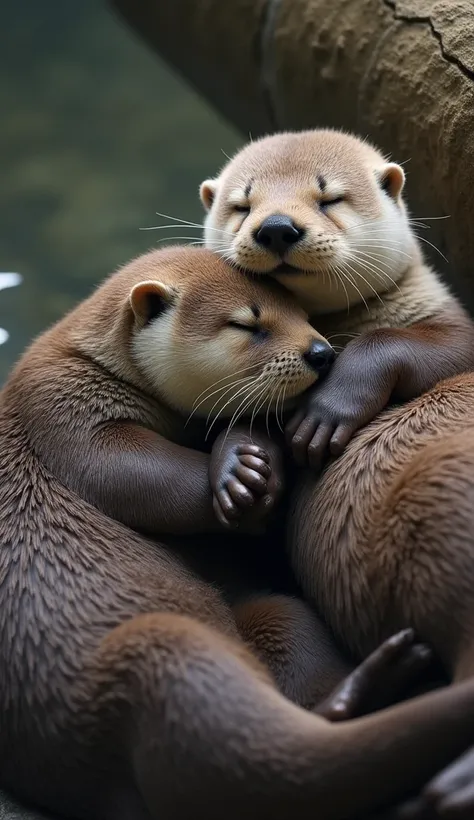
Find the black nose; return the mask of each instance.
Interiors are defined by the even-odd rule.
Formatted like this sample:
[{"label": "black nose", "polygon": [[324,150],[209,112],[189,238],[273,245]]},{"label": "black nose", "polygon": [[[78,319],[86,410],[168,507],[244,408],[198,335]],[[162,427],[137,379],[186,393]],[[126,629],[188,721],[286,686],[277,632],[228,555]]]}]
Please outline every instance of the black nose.
[{"label": "black nose", "polygon": [[313,370],[319,374],[323,374],[328,371],[335,358],[335,353],[333,349],[328,343],[318,340],[311,343],[307,351],[303,354],[303,358],[310,367]]},{"label": "black nose", "polygon": [[281,214],[274,214],[265,219],[260,228],[256,230],[254,235],[257,243],[277,254],[282,255],[295,243],[299,241],[304,234],[304,230],[297,227],[289,217]]}]

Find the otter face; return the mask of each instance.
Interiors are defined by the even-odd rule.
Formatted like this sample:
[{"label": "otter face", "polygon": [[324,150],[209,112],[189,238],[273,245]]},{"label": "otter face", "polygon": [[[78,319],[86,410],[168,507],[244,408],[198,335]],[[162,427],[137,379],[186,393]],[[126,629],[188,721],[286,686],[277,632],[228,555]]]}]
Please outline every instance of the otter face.
[{"label": "otter face", "polygon": [[[186,414],[196,413],[201,416],[241,417],[272,409],[277,412],[316,381],[330,366],[334,358],[332,347],[309,324],[306,316],[287,291],[276,283],[263,283],[248,280],[209,251],[181,249],[186,261],[187,273],[171,285],[172,277],[141,282],[135,285],[130,293],[129,302],[133,314],[132,355],[134,362],[158,396],[171,406]],[[174,248],[173,253],[179,256],[180,250]]]},{"label": "otter face", "polygon": [[410,264],[416,247],[401,197],[405,174],[400,166],[386,162],[378,151],[355,137],[333,131],[276,134],[249,144],[227,164],[217,179],[204,182],[200,188],[201,199],[208,213],[205,224],[205,244],[227,260],[250,272],[274,276],[297,296],[311,315],[338,310],[392,288]]}]

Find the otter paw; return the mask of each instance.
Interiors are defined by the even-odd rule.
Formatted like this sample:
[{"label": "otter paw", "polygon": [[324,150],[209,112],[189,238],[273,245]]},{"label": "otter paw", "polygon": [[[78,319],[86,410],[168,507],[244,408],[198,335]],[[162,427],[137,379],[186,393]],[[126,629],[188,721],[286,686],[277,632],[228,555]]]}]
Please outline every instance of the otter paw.
[{"label": "otter paw", "polygon": [[407,690],[427,668],[433,659],[432,653],[428,646],[416,642],[413,630],[407,629],[398,633],[387,640],[364,661],[341,683],[330,697],[317,707],[316,711],[332,722],[351,719],[390,705],[405,694]]},{"label": "otter paw", "polygon": [[472,820],[474,816],[474,748],[471,749],[440,773],[424,787],[419,796],[400,806],[387,816],[387,820],[432,820]]},{"label": "otter paw", "polygon": [[219,466],[219,474],[214,476],[213,487],[214,492],[213,503],[215,513],[222,526],[237,526],[241,518],[247,514],[254,516],[260,500],[268,494],[269,480],[271,473],[270,458],[264,449],[250,443],[243,443],[235,445],[227,450]]},{"label": "otter paw", "polygon": [[310,392],[305,407],[298,411],[286,427],[286,436],[296,462],[301,466],[308,466],[319,472],[328,456],[339,457],[355,433],[371,421],[386,407],[393,390],[393,374],[388,368],[387,361],[382,357],[367,364],[368,355],[363,346],[350,343],[340,354],[328,376]]},{"label": "otter paw", "polygon": [[320,406],[319,399],[315,398],[308,405],[305,410],[298,411],[288,424],[285,431],[287,442],[291,448],[296,463],[300,466],[308,466],[317,472],[321,471],[328,456],[340,456],[347,445],[360,426],[359,417],[364,415],[356,413],[352,415],[348,413],[338,415],[334,412],[328,412],[326,408]]}]

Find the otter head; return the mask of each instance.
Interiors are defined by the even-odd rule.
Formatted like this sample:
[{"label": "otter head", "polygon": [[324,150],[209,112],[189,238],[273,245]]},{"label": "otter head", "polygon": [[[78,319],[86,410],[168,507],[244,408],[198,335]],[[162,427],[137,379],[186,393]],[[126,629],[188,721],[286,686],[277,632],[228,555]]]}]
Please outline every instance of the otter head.
[{"label": "otter head", "polygon": [[353,136],[330,130],[295,133],[281,133],[250,143],[226,165],[217,179],[204,181],[200,189],[201,199],[207,211],[205,226],[205,245],[248,272],[272,275],[295,293],[311,315],[339,310],[392,288],[407,269],[417,251],[401,195],[404,184],[404,172],[400,166],[387,161],[375,148]]},{"label": "otter head", "polygon": [[278,410],[314,383],[329,367],[334,357],[332,347],[309,325],[306,315],[287,291],[275,282],[264,283],[249,280],[208,250],[174,248],[154,253],[153,264],[147,264],[148,279],[135,283],[129,294],[132,323],[131,353],[134,363],[158,397],[183,413],[226,417],[256,414],[269,408]]}]

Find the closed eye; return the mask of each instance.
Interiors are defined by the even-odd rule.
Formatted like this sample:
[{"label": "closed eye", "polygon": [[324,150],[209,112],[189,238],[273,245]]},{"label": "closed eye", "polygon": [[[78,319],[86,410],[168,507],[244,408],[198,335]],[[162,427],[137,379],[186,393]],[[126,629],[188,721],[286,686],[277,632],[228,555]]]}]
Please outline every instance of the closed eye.
[{"label": "closed eye", "polygon": [[262,341],[269,337],[269,331],[261,328],[257,325],[251,325],[245,324],[234,320],[230,320],[227,322],[227,326],[252,334],[255,338]]},{"label": "closed eye", "polygon": [[230,327],[237,328],[237,329],[253,333],[259,331],[258,326],[254,325],[249,325],[233,320],[229,320],[226,324]]},{"label": "closed eye", "polygon": [[234,205],[234,210],[235,212],[248,214],[250,211],[250,206],[248,205]]},{"label": "closed eye", "polygon": [[324,209],[341,203],[345,200],[343,196],[339,196],[334,198],[330,200],[322,200],[319,202],[320,208]]}]

